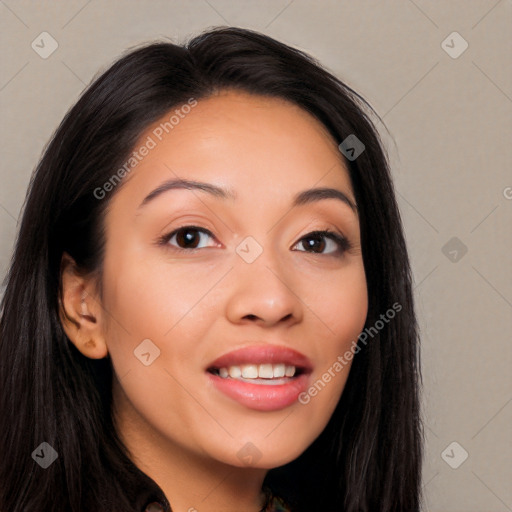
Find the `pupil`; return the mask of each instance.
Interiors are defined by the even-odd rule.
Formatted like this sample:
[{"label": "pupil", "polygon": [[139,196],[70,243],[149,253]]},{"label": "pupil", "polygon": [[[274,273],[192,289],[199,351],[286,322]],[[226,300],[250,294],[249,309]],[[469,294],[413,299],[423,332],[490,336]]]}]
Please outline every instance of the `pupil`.
[{"label": "pupil", "polygon": [[[194,230],[186,229],[188,230],[183,230],[177,234],[177,240],[180,245],[182,244],[189,247],[195,248],[197,245],[198,240],[197,239],[197,234]],[[196,239],[195,242],[197,243],[194,243],[194,239]]]},{"label": "pupil", "polygon": [[[322,237],[310,237],[303,242],[306,242],[308,246],[307,248],[312,249],[316,252],[322,252],[324,248],[325,242],[324,242]],[[320,247],[317,246],[320,241]]]}]

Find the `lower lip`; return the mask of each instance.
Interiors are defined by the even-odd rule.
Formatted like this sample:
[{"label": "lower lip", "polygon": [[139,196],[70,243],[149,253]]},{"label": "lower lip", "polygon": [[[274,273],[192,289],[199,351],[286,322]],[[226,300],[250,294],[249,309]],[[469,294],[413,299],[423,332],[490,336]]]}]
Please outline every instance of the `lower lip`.
[{"label": "lower lip", "polygon": [[269,384],[253,384],[229,378],[223,378],[208,372],[208,376],[216,388],[230,398],[251,409],[261,411],[273,411],[283,409],[297,402],[299,395],[306,390],[308,382],[308,374],[302,374],[292,379],[286,383],[273,385]]}]

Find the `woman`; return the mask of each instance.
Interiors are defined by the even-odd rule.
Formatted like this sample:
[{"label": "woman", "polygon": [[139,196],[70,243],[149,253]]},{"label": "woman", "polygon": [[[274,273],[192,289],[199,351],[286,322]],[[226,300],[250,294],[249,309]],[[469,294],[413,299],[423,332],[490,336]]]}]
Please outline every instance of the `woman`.
[{"label": "woman", "polygon": [[57,129],[31,181],[2,304],[0,337],[1,429],[0,509],[7,511],[273,511],[419,511],[422,439],[419,411],[418,340],[407,251],[386,158],[363,99],[308,56],[266,36],[239,28],[218,28],[192,39],[185,47],[159,42],[129,52],[91,84]]}]

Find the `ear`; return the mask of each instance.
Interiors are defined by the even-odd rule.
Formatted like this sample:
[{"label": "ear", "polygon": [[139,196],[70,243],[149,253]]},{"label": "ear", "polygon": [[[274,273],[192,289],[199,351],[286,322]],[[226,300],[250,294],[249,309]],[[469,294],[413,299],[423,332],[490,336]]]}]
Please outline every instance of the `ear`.
[{"label": "ear", "polygon": [[60,321],[67,336],[80,352],[87,357],[94,359],[100,359],[108,356],[108,349],[103,334],[104,316],[101,302],[96,290],[96,283],[93,277],[85,277],[79,270],[74,260],[65,252],[61,259],[60,280],[59,313]]}]

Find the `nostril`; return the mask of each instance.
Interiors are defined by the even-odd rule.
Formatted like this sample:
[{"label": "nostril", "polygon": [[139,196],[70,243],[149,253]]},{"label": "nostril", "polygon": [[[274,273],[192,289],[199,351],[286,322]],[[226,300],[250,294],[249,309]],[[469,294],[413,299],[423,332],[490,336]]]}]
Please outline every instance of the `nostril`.
[{"label": "nostril", "polygon": [[[244,319],[255,320],[257,320],[259,317],[257,315],[251,314],[249,314],[244,316]],[[286,321],[292,318],[293,314],[291,313],[289,313],[280,320],[282,321]]]}]

